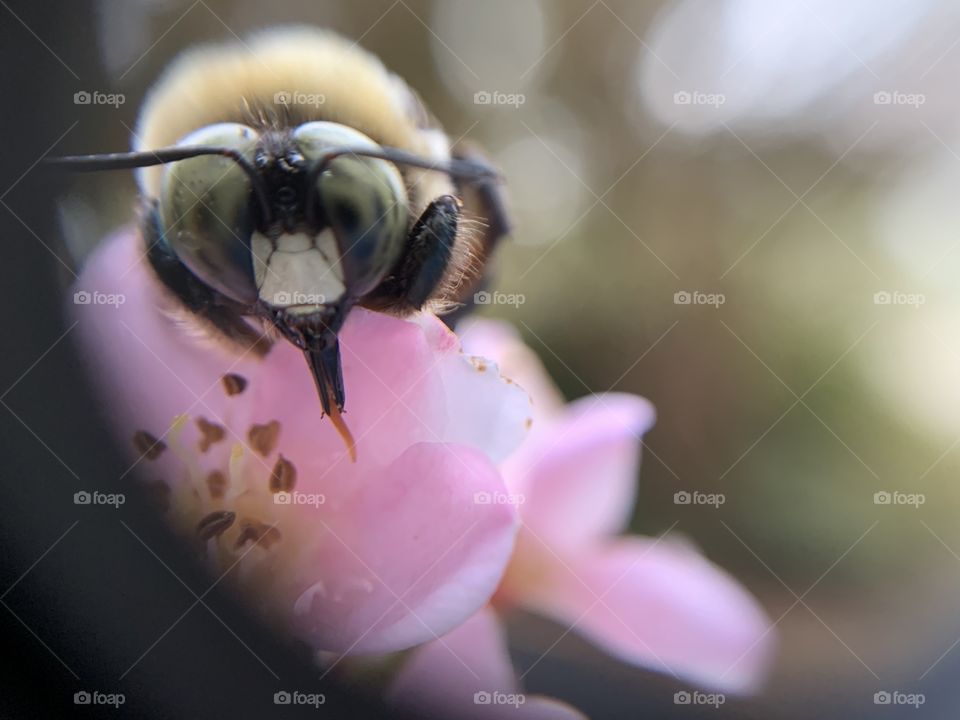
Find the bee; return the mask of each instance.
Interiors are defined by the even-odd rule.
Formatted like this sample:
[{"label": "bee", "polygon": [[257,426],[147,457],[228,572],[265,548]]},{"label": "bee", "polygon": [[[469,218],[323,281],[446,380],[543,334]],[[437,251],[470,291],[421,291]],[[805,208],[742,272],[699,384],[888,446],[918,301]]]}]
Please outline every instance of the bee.
[{"label": "bee", "polygon": [[148,94],[137,123],[133,152],[55,158],[53,163],[79,172],[136,168],[142,201],[139,225],[149,265],[178,303],[216,337],[262,356],[279,337],[302,349],[314,381],[324,415],[329,417],[355,459],[355,443],[342,417],[346,401],[337,334],[355,305],[402,316],[423,309],[462,312],[481,283],[486,259],[509,228],[499,176],[475,146],[452,142],[414,90],[367,51],[331,32],[304,27],[268,31],[244,43],[195,48],[175,60]]}]

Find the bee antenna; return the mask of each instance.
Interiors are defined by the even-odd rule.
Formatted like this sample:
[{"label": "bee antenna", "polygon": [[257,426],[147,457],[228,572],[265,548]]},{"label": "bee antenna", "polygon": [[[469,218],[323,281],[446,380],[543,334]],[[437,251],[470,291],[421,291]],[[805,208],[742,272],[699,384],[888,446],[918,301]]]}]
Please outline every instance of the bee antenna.
[{"label": "bee antenna", "polygon": [[365,157],[384,160],[392,163],[441,172],[449,175],[454,178],[475,182],[490,179],[500,179],[500,174],[493,168],[488,165],[473,161],[454,158],[449,160],[432,160],[393,147],[366,148],[334,147],[326,152],[311,170],[309,180],[311,185],[321,173],[325,171],[331,162],[337,158],[346,155]]},{"label": "bee antenna", "polygon": [[130,169],[155,166],[201,156],[216,155],[228,158],[237,164],[248,176],[266,221],[270,222],[272,215],[269,199],[261,179],[254,166],[235,148],[203,146],[191,147],[176,147],[147,151],[57,157],[44,159],[45,164],[78,172]]},{"label": "bee antenna", "polygon": [[[369,148],[335,147],[326,151],[311,168],[307,177],[308,187],[314,186],[317,179],[336,158],[344,156],[366,157],[388,161],[392,163],[446,173],[452,177],[474,182],[501,178],[500,174],[493,168],[483,163],[455,158],[448,160],[432,160],[392,147]],[[308,220],[312,221],[312,211],[308,206]]]}]

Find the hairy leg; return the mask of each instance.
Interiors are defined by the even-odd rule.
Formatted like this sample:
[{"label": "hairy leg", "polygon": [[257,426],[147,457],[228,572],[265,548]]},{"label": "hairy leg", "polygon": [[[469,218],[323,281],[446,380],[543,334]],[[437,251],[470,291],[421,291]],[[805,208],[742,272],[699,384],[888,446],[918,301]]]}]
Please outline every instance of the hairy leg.
[{"label": "hairy leg", "polygon": [[391,273],[369,294],[361,300],[360,304],[371,309],[405,314],[419,309],[434,295],[444,278],[453,255],[460,213],[460,203],[456,198],[446,195],[434,200],[417,220],[408,237],[404,252]]}]

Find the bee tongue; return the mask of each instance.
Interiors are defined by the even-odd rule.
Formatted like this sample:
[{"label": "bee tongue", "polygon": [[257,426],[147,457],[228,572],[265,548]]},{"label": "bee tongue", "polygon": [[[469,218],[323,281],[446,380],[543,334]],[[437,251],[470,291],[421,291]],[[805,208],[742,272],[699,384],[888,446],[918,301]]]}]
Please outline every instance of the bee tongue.
[{"label": "bee tongue", "polygon": [[351,432],[343,419],[340,409],[334,404],[328,414],[332,423],[346,446],[351,462],[356,462],[357,458],[356,444]]},{"label": "bee tongue", "polygon": [[334,336],[326,342],[313,344],[304,351],[315,382],[323,410],[342,439],[352,462],[357,462],[356,443],[342,416],[344,403],[344,392],[338,339]]}]

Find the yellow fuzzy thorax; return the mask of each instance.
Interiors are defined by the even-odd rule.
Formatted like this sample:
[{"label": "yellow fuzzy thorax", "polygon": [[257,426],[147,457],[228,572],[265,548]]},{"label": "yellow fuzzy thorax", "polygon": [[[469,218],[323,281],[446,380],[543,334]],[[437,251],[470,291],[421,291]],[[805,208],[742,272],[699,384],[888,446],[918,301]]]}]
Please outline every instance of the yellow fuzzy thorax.
[{"label": "yellow fuzzy thorax", "polygon": [[[314,120],[324,120],[345,124],[362,132],[378,143],[437,158],[450,156],[445,134],[435,127],[406,83],[386,69],[379,59],[336,33],[307,27],[290,27],[263,32],[242,43],[202,46],[185,52],[173,62],[147,96],[139,118],[134,144],[137,151],[170,147],[197,128],[221,122],[238,122],[257,127],[290,127]],[[139,170],[140,189],[149,197],[158,197],[163,169],[154,167]],[[278,92],[323,99],[314,103],[280,104],[275,101]]]}]

